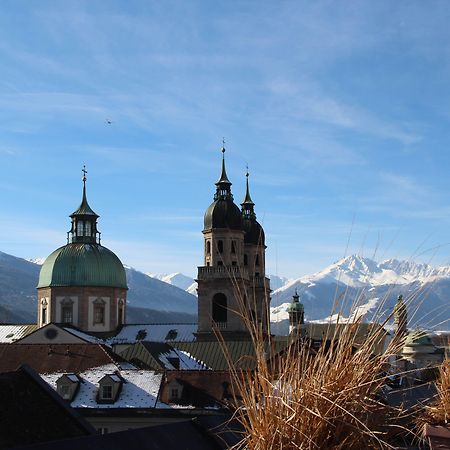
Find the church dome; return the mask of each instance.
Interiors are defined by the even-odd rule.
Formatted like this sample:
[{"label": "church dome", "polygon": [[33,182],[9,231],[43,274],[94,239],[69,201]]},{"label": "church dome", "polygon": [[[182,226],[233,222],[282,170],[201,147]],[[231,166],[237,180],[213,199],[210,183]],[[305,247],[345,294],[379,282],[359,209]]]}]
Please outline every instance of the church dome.
[{"label": "church dome", "polygon": [[204,221],[204,230],[207,230],[215,228],[226,228],[236,230],[242,230],[242,223],[241,212],[237,205],[231,200],[218,199],[211,204],[205,212]]},{"label": "church dome", "polygon": [[244,222],[244,232],[245,230],[244,242],[247,244],[260,245],[265,246],[265,234],[263,229],[261,225],[255,220],[248,219],[244,219],[243,224]]},{"label": "church dome", "polygon": [[38,288],[58,286],[90,286],[113,287],[127,289],[126,277],[125,270],[120,260],[113,252],[97,243],[71,243],[59,248],[47,257],[41,269],[39,279]]}]

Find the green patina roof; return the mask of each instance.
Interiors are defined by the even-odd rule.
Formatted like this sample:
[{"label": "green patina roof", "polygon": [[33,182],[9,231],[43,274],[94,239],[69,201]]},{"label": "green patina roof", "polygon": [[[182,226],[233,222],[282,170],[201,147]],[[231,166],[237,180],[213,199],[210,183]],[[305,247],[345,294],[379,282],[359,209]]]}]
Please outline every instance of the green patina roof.
[{"label": "green patina roof", "polygon": [[288,306],[287,311],[288,312],[299,312],[304,311],[304,307],[302,303],[298,302],[293,302]]},{"label": "green patina roof", "polygon": [[86,243],[72,243],[59,248],[48,256],[41,269],[39,279],[38,288],[57,286],[97,286],[114,287],[127,289],[126,275],[124,267],[118,257],[110,250],[98,244]]}]

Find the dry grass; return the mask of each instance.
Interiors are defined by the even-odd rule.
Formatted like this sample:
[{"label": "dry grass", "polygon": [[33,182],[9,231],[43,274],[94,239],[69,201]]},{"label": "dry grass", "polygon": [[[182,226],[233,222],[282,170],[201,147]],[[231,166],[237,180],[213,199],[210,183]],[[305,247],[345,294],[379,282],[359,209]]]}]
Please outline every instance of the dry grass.
[{"label": "dry grass", "polygon": [[435,425],[450,425],[450,358],[446,357],[439,369],[439,377],[436,383],[437,391],[436,400],[430,405],[425,407],[424,414],[420,421],[422,423],[429,423]]},{"label": "dry grass", "polygon": [[389,365],[389,360],[400,348],[393,342],[382,354],[374,355],[372,350],[387,335],[382,325],[369,328],[368,334],[361,344],[357,345],[361,323],[358,319],[340,328],[339,335],[331,333],[318,349],[313,350],[307,338],[294,339],[283,354],[268,359],[267,348],[271,347],[270,337],[264,335],[252,319],[245,312],[244,304],[241,313],[252,338],[255,351],[255,369],[250,376],[241,372],[230,363],[236,398],[236,416],[244,428],[243,439],[239,447],[254,450],[285,449],[348,449],[393,448],[387,441],[395,426],[395,419],[399,413],[386,405],[380,395],[386,380],[385,370]]}]

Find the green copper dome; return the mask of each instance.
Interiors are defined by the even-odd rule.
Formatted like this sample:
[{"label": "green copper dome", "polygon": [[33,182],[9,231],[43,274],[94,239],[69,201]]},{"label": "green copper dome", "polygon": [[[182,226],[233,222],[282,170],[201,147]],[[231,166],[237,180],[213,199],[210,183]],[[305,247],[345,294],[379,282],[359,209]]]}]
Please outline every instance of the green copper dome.
[{"label": "green copper dome", "polygon": [[95,243],[71,243],[57,249],[52,254],[48,256],[41,269],[39,279],[38,288],[57,286],[98,286],[122,288],[127,289],[125,269],[117,256],[107,248]]},{"label": "green copper dome", "polygon": [[288,306],[287,311],[288,312],[304,312],[304,307],[302,303],[297,302],[293,302]]}]

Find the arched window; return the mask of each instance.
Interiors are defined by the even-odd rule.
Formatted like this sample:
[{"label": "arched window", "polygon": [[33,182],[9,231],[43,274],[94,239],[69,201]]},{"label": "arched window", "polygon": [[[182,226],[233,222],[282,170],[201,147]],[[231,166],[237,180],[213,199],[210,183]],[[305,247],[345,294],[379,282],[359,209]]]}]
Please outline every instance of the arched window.
[{"label": "arched window", "polygon": [[209,255],[211,252],[211,242],[208,240],[206,243],[206,253]]},{"label": "arched window", "polygon": [[227,297],[222,293],[218,293],[213,296],[212,303],[212,318],[214,322],[227,322]]},{"label": "arched window", "polygon": [[255,266],[259,266],[260,264],[259,257],[258,253],[255,258]]},{"label": "arched window", "polygon": [[248,255],[246,254],[244,254],[244,266],[247,266],[248,264]]},{"label": "arched window", "polygon": [[223,241],[221,240],[220,239],[217,243],[218,252],[221,253],[223,253]]},{"label": "arched window", "polygon": [[236,243],[237,242],[233,241],[231,243],[231,253],[235,254],[236,252]]}]

